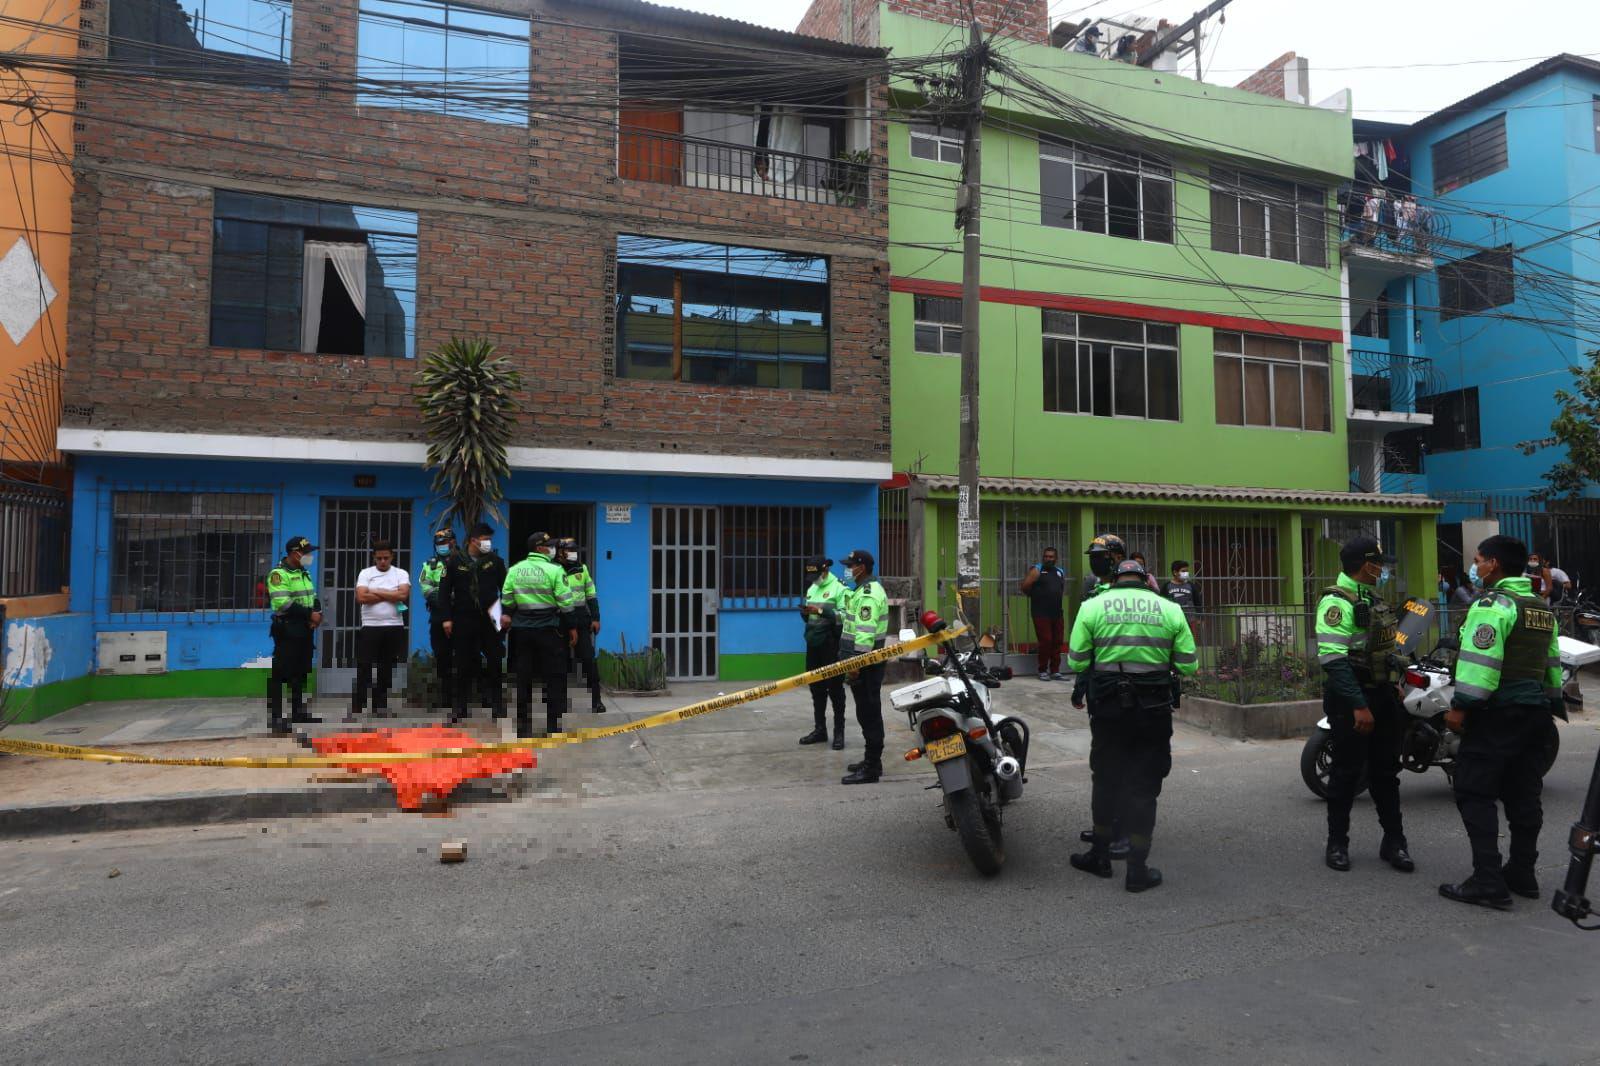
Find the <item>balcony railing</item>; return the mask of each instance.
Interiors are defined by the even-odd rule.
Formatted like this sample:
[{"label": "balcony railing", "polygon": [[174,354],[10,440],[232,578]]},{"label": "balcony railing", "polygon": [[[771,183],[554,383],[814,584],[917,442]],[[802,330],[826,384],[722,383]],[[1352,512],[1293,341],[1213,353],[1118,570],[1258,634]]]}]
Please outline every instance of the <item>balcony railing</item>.
[{"label": "balcony railing", "polygon": [[1378,413],[1418,413],[1418,398],[1429,391],[1428,382],[1433,370],[1431,360],[1423,357],[1395,354],[1385,351],[1352,349],[1349,354],[1351,360],[1353,403],[1355,410]]},{"label": "balcony railing", "polygon": [[[1342,232],[1342,241],[1355,247],[1406,255],[1430,256],[1449,235],[1448,218],[1421,205],[1411,205],[1399,210],[1393,200],[1353,195],[1342,200],[1345,210]],[[1366,206],[1374,202],[1381,208],[1376,219],[1364,218]]]},{"label": "balcony railing", "polygon": [[780,198],[787,200],[852,207],[866,204],[869,192],[869,170],[865,162],[850,158],[825,158],[735,144],[654,133],[643,129],[623,127],[618,172],[625,179]]}]

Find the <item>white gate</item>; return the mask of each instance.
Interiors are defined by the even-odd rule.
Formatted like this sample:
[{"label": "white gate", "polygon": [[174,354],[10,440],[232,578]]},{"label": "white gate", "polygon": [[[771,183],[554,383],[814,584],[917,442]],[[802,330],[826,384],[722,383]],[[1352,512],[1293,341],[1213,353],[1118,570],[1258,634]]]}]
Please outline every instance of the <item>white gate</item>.
[{"label": "white gate", "polygon": [[718,673],[717,633],[719,598],[718,568],[719,520],[717,508],[705,506],[652,506],[651,585],[651,644],[664,654],[667,677],[680,680],[715,679]]}]

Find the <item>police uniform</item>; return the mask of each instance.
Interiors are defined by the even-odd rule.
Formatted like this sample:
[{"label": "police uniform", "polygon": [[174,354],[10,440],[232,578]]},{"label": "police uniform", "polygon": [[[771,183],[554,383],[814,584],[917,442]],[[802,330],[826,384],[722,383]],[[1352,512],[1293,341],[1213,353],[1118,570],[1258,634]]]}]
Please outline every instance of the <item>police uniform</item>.
[{"label": "police uniform", "polygon": [[504,561],[493,551],[476,555],[458,549],[447,559],[437,593],[437,616],[441,624],[448,622],[452,625],[450,641],[453,670],[453,704],[451,721],[464,720],[475,678],[480,683],[482,696],[498,719],[505,715],[502,681],[503,644],[500,631],[489,617],[489,610],[500,596],[507,572]]},{"label": "police uniform", "polygon": [[[805,593],[805,605],[817,610],[802,612],[807,672],[838,662],[844,622],[841,613],[849,591],[830,569],[831,561],[818,555],[805,565],[806,576],[812,579]],[[844,747],[843,737],[845,704],[844,679],[836,677],[825,681],[811,683],[809,687],[814,711],[814,730],[800,740],[801,745],[828,742],[827,710],[831,701],[834,724],[832,747],[837,751]]]},{"label": "police uniform", "polygon": [[504,578],[501,593],[502,604],[511,616],[511,630],[517,681],[516,729],[520,737],[532,736],[532,686],[535,673],[539,675],[544,692],[548,733],[557,732],[566,709],[569,634],[575,628],[574,611],[576,596],[563,567],[536,549],[551,543],[547,534],[536,533],[527,540],[531,554],[508,571]]},{"label": "police uniform", "polygon": [[[870,576],[874,560],[868,552],[856,550],[842,561],[848,567],[865,566],[868,572],[853,589],[848,590],[840,599],[840,613],[843,623],[840,651],[841,659],[860,655],[885,646],[888,625],[888,601],[884,587]],[[850,772],[843,780],[844,784],[873,783],[881,777],[885,733],[881,705],[881,690],[887,663],[878,663],[861,669],[849,685],[865,747],[863,761],[851,765]]]},{"label": "police uniform", "polygon": [[560,549],[569,556],[561,564],[573,594],[572,619],[577,636],[572,652],[582,668],[591,697],[591,711],[596,714],[605,712],[594,640],[593,624],[600,622],[600,607],[595,583],[587,565],[576,559],[577,543],[571,538],[564,538],[560,543]]},{"label": "police uniform", "polygon": [[[1532,899],[1539,896],[1534,870],[1542,818],[1540,794],[1554,728],[1553,715],[1563,715],[1557,619],[1524,575],[1499,580],[1467,613],[1454,674],[1455,692],[1451,707],[1465,713],[1453,782],[1457,806],[1471,844],[1473,873],[1467,884],[1440,886],[1447,897],[1499,907],[1509,905],[1508,888]],[[1508,862],[1502,868],[1498,842],[1497,800],[1504,805],[1509,836]]]},{"label": "police uniform", "polygon": [[438,600],[439,586],[453,549],[453,535],[449,529],[441,529],[434,536],[435,556],[426,561],[420,570],[419,583],[429,617],[429,634],[440,703],[446,709],[453,707],[453,659],[449,637],[444,631]]},{"label": "police uniform", "polygon": [[1114,825],[1126,831],[1130,846],[1125,887],[1138,892],[1162,883],[1159,871],[1147,865],[1161,785],[1171,768],[1172,707],[1170,689],[1172,672],[1193,675],[1199,666],[1196,648],[1186,617],[1178,606],[1147,587],[1145,569],[1134,561],[1124,561],[1110,588],[1081,606],[1069,637],[1068,663],[1075,672],[1088,675],[1088,706],[1090,717],[1093,833],[1090,850],[1069,859],[1076,868],[1104,877],[1111,876],[1110,853]]},{"label": "police uniform", "polygon": [[[1325,673],[1323,703],[1331,734],[1331,754],[1326,807],[1327,825],[1326,864],[1342,872],[1349,869],[1349,830],[1352,805],[1364,773],[1383,833],[1379,856],[1397,868],[1408,872],[1413,866],[1407,851],[1399,798],[1400,755],[1406,716],[1395,685],[1399,678],[1394,662],[1397,620],[1393,607],[1375,596],[1373,588],[1342,572],[1320,599],[1315,613],[1318,661]],[[1381,559],[1381,550],[1375,540],[1350,542],[1363,552],[1362,560]],[[1365,707],[1373,717],[1373,729],[1365,735],[1356,731],[1355,712]]]},{"label": "police uniform", "polygon": [[283,717],[283,688],[287,683],[291,694],[291,721],[315,723],[321,720],[306,713],[303,698],[305,681],[313,666],[314,630],[312,615],[322,611],[314,581],[308,570],[289,559],[295,553],[311,553],[317,549],[304,537],[294,537],[286,544],[284,557],[268,576],[267,585],[272,616],[270,632],[273,642],[273,650],[267,697],[271,730],[277,733],[288,733],[290,727]]}]

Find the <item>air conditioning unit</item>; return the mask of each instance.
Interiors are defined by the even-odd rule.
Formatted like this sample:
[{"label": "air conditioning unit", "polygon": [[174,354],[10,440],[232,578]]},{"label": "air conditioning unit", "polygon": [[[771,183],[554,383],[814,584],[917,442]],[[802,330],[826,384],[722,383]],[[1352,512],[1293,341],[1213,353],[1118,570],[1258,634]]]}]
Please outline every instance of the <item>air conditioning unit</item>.
[{"label": "air conditioning unit", "polygon": [[165,630],[108,632],[99,634],[97,672],[102,675],[141,675],[166,673],[168,634]]}]

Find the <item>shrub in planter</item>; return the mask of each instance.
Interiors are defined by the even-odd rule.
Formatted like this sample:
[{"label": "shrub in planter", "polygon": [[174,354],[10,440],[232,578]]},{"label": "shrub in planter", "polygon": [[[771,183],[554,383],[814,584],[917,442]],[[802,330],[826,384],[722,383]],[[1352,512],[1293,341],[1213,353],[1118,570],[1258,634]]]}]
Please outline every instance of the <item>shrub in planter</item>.
[{"label": "shrub in planter", "polygon": [[625,635],[619,635],[619,652],[598,651],[597,661],[602,684],[610,690],[640,692],[666,690],[665,658],[661,651],[652,647],[629,647]]}]

